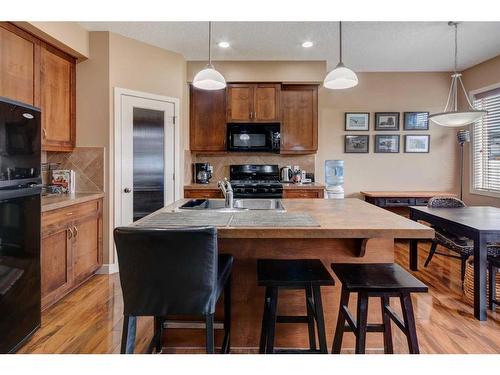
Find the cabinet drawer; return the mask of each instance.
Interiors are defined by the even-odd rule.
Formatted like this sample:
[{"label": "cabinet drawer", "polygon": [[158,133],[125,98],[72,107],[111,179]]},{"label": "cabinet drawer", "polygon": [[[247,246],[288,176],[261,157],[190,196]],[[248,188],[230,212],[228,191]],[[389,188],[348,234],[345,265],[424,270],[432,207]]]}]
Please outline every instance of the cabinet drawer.
[{"label": "cabinet drawer", "polygon": [[430,198],[416,198],[415,201],[415,205],[418,206],[427,206],[428,203]]},{"label": "cabinet drawer", "polygon": [[222,192],[220,190],[216,189],[201,189],[199,190],[185,190],[184,193],[184,197],[187,198],[223,198]]},{"label": "cabinet drawer", "polygon": [[58,227],[59,225],[63,225],[80,217],[99,213],[99,200],[94,200],[88,202],[77,204],[63,208],[50,211],[42,213],[42,232],[47,230],[51,227]]},{"label": "cabinet drawer", "polygon": [[415,205],[415,199],[413,198],[385,198],[385,207],[397,207]]},{"label": "cabinet drawer", "polygon": [[286,188],[283,192],[283,197],[286,198],[292,198],[290,199],[297,198],[323,198],[323,190],[314,190],[310,189],[304,190],[295,190],[297,189],[290,190],[286,190]]}]

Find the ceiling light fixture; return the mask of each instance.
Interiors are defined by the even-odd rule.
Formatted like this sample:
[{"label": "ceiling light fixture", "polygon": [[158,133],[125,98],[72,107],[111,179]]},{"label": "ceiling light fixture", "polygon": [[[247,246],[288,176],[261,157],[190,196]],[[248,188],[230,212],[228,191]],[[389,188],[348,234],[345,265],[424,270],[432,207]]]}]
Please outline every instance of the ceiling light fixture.
[{"label": "ceiling light fixture", "polygon": [[343,22],[339,21],[339,62],[335,68],[327,74],[324,80],[323,84],[325,88],[332,89],[345,89],[353,87],[358,84],[358,79],[355,72],[348,68],[344,66],[342,59],[342,23]]},{"label": "ceiling light fixture", "polygon": [[[451,75],[452,79],[447,101],[446,105],[443,112],[430,115],[428,118],[438,125],[449,127],[461,127],[472,123],[482,118],[488,112],[481,110],[476,110],[470,100],[465,88],[461,76],[463,75],[457,72],[458,38],[458,22],[449,22],[448,25],[454,27],[455,37],[454,71],[455,72]],[[467,111],[458,111],[458,87],[459,83],[469,107]]]},{"label": "ceiling light fixture", "polygon": [[230,44],[228,42],[222,41],[218,43],[218,46],[221,48],[229,48],[230,46]]},{"label": "ceiling light fixture", "polygon": [[309,48],[313,46],[314,44],[314,43],[310,41],[306,41],[302,43],[302,47],[307,48]]},{"label": "ceiling light fixture", "polygon": [[205,90],[217,90],[222,89],[226,87],[226,82],[222,74],[215,69],[211,62],[211,39],[212,27],[211,22],[209,22],[208,43],[208,63],[205,68],[196,74],[193,80],[193,86],[200,89]]}]

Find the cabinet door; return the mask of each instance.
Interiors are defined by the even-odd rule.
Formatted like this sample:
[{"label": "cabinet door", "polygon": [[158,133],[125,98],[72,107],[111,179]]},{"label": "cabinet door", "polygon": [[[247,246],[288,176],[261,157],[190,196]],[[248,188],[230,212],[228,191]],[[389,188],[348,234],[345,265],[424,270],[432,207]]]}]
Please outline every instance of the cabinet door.
[{"label": "cabinet door", "polygon": [[228,107],[227,112],[227,122],[252,122],[254,115],[254,110],[253,106],[254,96],[254,84],[229,84],[227,88],[227,103]]},{"label": "cabinet door", "polygon": [[254,121],[263,122],[276,122],[280,120],[280,92],[281,84],[255,84],[254,111],[254,115],[253,117]]},{"label": "cabinet door", "polygon": [[301,189],[303,190],[295,189],[285,189],[283,193],[283,198],[287,199],[300,198],[323,198],[325,192],[321,189],[315,190],[317,189]]},{"label": "cabinet door", "polygon": [[68,228],[64,228],[47,235],[42,238],[41,251],[41,286],[42,308],[49,306],[65,294],[68,289],[72,286],[71,254],[72,234]]},{"label": "cabinet door", "polygon": [[73,274],[75,286],[86,280],[90,276],[98,269],[101,263],[100,255],[101,253],[101,235],[102,237],[101,221],[99,217],[89,217],[75,222],[72,252],[73,266]]},{"label": "cabinet door", "polygon": [[190,91],[190,149],[193,151],[226,151],[226,94],[225,90],[215,90],[213,91],[197,89],[191,86]]},{"label": "cabinet door", "polygon": [[0,27],[0,96],[15,100],[32,105],[39,105],[35,101],[35,96],[36,92],[35,85],[35,78],[36,74],[35,59],[37,57],[38,47],[33,38],[9,24],[2,24]]},{"label": "cabinet door", "polygon": [[74,148],[75,142],[75,63],[73,59],[61,52],[49,46],[44,46],[41,50],[40,65],[41,63],[41,98],[42,120],[42,146],[44,150],[53,151],[70,151]]},{"label": "cabinet door", "polygon": [[281,153],[312,153],[317,151],[317,117],[318,113],[317,92],[317,85],[283,85],[281,91],[282,110],[281,135]]}]

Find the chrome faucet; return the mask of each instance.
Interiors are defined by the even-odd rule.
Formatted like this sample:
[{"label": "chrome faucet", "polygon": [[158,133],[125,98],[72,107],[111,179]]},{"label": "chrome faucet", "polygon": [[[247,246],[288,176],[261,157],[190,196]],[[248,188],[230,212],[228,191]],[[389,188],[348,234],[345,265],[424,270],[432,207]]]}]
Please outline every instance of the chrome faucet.
[{"label": "chrome faucet", "polygon": [[223,181],[218,181],[218,186],[221,190],[223,193],[225,200],[225,207],[228,208],[233,208],[233,190],[231,184],[227,179],[225,177]]}]

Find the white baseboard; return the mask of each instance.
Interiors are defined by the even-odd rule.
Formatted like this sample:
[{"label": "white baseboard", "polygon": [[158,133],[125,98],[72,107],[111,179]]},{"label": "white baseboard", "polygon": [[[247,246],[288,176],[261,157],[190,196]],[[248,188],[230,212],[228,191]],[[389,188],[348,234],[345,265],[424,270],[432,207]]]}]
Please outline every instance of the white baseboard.
[{"label": "white baseboard", "polygon": [[117,273],[119,272],[118,263],[114,263],[110,264],[103,264],[96,272],[96,274],[112,274]]}]

